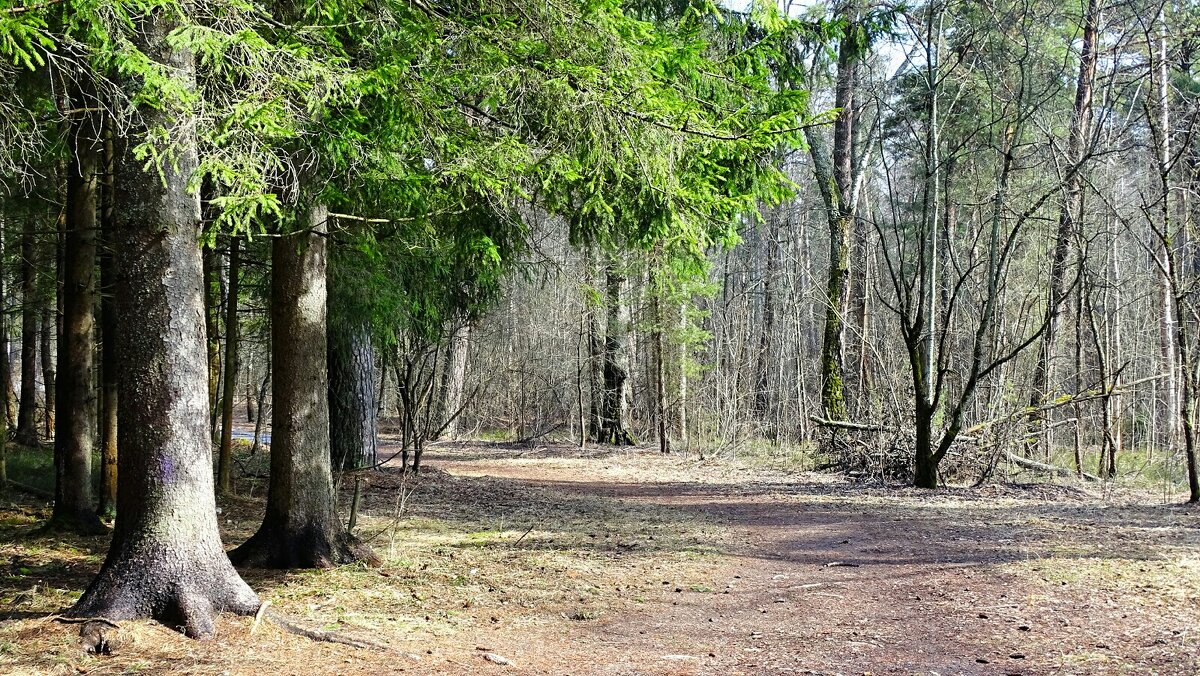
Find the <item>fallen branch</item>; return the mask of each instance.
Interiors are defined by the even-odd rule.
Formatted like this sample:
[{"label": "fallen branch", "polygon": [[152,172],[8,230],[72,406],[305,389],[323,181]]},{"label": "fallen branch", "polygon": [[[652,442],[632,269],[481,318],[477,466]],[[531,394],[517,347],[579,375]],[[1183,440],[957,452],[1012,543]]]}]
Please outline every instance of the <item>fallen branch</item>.
[{"label": "fallen branch", "polygon": [[884,432],[895,433],[901,431],[897,428],[893,427],[852,422],[853,421],[831,420],[822,418],[818,416],[810,416],[810,420],[822,427],[829,427],[839,429],[870,432]]},{"label": "fallen branch", "polygon": [[1115,395],[1128,393],[1141,384],[1165,378],[1166,373],[1150,376],[1119,385],[1115,384],[1105,389],[1091,390],[1062,396],[1052,401],[1035,406],[1023,407],[1001,417],[979,423],[965,430],[965,434],[975,434],[995,425],[1011,421],[1037,413],[1046,412],[1069,405],[1105,398]]},{"label": "fallen branch", "polygon": [[52,492],[48,491],[24,484],[8,479],[5,483],[5,487],[10,487],[34,496],[46,499],[53,500],[55,496]]},{"label": "fallen branch", "polygon": [[1021,457],[1010,452],[1006,452],[1005,456],[1007,460],[1021,467],[1044,472],[1060,476],[1080,476],[1088,481],[1095,482],[1102,481],[1099,477],[1085,472],[1077,473],[1066,468],[1039,462],[1026,458]]}]

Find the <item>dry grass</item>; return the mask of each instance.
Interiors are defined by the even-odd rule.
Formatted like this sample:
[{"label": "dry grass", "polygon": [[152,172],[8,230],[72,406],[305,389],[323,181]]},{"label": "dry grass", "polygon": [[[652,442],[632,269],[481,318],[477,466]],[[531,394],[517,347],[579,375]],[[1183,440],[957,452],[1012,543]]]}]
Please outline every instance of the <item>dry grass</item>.
[{"label": "dry grass", "polygon": [[[789,472],[730,459],[664,458],[648,450],[613,451],[497,444],[448,444],[435,447],[420,478],[385,472],[370,475],[357,531],[385,559],[383,567],[348,566],[324,571],[248,571],[245,577],[274,608],[310,627],[335,630],[390,646],[386,653],[308,641],[265,623],[252,635],[250,618],[221,617],[215,641],[196,642],[153,622],[124,623],[124,642],[112,657],[90,657],[77,649],[74,628],[49,619],[74,601],[100,565],[106,540],[43,537],[32,532],[49,513],[45,504],[11,492],[0,499],[0,673],[435,673],[463,673],[508,668],[483,661],[484,652],[496,652],[533,673],[771,673],[803,665],[847,673],[890,664],[925,665],[900,650],[910,642],[913,621],[924,627],[918,646],[935,656],[976,649],[994,662],[1019,647],[1030,654],[1016,673],[1193,673],[1200,620],[1200,524],[1195,510],[1151,504],[1143,494],[1095,495],[1071,485],[1008,485],[929,492],[848,482],[842,478]],[[236,497],[220,500],[223,535],[231,545],[249,536],[261,519],[264,457],[244,460]],[[865,639],[862,613],[868,613],[874,638]],[[763,643],[780,626],[793,633]],[[861,567],[826,568],[835,559]],[[778,588],[781,574],[796,593]],[[928,608],[929,593],[946,593]]]}]

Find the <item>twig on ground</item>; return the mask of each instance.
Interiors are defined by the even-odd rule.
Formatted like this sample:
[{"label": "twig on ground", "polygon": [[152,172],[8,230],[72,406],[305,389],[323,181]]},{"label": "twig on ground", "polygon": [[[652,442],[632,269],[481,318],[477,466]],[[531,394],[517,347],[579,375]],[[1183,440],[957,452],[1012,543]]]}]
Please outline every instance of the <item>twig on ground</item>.
[{"label": "twig on ground", "polygon": [[522,535],[514,544],[514,547],[522,542],[525,538],[533,529],[536,524],[531,524],[529,527]]},{"label": "twig on ground", "polygon": [[319,642],[326,642],[344,645],[360,649],[391,650],[388,646],[349,637],[339,633],[303,627],[295,623],[276,612],[264,609],[267,604],[265,602],[258,612],[286,631]]}]

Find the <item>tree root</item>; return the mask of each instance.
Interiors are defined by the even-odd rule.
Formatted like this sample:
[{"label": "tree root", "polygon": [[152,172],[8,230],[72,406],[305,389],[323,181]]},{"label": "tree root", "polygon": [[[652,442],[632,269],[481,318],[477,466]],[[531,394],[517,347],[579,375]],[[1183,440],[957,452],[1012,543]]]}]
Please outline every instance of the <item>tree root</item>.
[{"label": "tree root", "polygon": [[53,620],[65,624],[80,624],[79,637],[79,644],[82,649],[89,654],[98,655],[111,655],[121,642],[121,628],[116,622],[104,617],[90,617],[72,618],[57,616]]},{"label": "tree root", "polygon": [[359,649],[366,649],[384,651],[389,651],[390,647],[385,645],[349,637],[340,633],[308,628],[298,625],[282,615],[266,608],[268,604],[264,603],[259,615],[269,620],[287,632],[319,642],[326,642],[345,645]]},{"label": "tree root", "polygon": [[[52,619],[59,623],[80,625],[79,640],[80,647],[90,654],[110,655],[121,644],[120,637],[121,628],[117,622],[104,617],[81,617],[77,618],[57,616]],[[385,645],[350,637],[340,633],[306,628],[269,609],[270,602],[263,602],[256,614],[251,633],[255,632],[262,619],[266,618],[287,632],[319,642],[326,642],[348,646],[359,649],[387,651],[391,648]]]}]

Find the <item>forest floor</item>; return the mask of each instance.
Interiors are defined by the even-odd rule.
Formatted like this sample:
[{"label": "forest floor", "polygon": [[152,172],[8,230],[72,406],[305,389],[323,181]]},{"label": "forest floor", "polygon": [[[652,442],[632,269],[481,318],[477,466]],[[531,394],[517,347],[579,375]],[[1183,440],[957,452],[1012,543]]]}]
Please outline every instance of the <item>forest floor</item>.
[{"label": "forest floor", "polygon": [[[929,492],[859,483],[833,476],[787,472],[734,460],[660,455],[651,450],[466,443],[432,445],[419,478],[390,470],[370,474],[356,532],[384,558],[383,566],[295,572],[246,571],[245,577],[271,606],[301,624],[387,644],[388,650],[359,649],[297,637],[265,622],[252,632],[253,618],[223,616],[215,640],[196,642],[154,622],[123,622],[122,641],[112,656],[85,656],[75,644],[77,627],[54,622],[52,615],[75,600],[101,563],[107,539],[50,537],[32,532],[48,512],[45,503],[11,491],[0,495],[0,673],[306,674],[451,673],[641,674],[1118,674],[1200,674],[1200,510],[1154,503],[1147,496],[1110,490],[1101,495],[1055,484],[1006,484]],[[235,498],[219,500],[226,542],[233,545],[251,534],[262,515],[261,455],[247,463]]]}]

